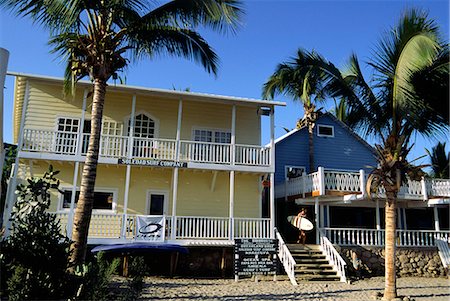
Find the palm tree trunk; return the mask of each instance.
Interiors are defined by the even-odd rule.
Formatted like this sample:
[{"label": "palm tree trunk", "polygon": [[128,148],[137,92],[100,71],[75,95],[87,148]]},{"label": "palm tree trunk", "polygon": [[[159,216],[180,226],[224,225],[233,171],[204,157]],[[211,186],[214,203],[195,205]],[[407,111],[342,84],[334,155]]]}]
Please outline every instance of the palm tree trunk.
[{"label": "palm tree trunk", "polygon": [[74,216],[74,224],[72,236],[71,254],[69,261],[72,265],[78,265],[84,262],[86,254],[88,232],[92,213],[94,198],[94,192],[99,152],[99,145],[105,96],[106,92],[106,81],[96,79],[94,82],[94,88],[92,109],[90,138],[81,180],[80,194]]},{"label": "palm tree trunk", "polygon": [[385,287],[384,296],[383,300],[391,300],[397,297],[396,284],[396,268],[395,264],[396,252],[396,201],[397,189],[393,184],[389,187],[385,186],[386,190],[385,218],[385,232],[386,236],[385,241]]},{"label": "palm tree trunk", "polygon": [[309,147],[309,173],[310,173],[314,172],[315,168],[314,163],[314,151],[313,128],[313,124],[309,123],[308,126],[308,131],[309,139],[308,143]]}]

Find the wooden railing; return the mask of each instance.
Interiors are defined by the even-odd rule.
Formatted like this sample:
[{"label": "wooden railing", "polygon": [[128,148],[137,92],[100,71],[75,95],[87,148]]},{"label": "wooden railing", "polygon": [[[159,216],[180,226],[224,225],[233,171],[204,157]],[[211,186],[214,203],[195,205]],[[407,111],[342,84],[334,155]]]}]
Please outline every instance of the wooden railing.
[{"label": "wooden railing", "polygon": [[[325,236],[334,244],[345,246],[353,246],[357,245],[364,246],[385,246],[385,230],[352,228],[322,228],[323,234]],[[450,236],[450,231],[417,230],[397,230],[397,238],[396,242],[397,246],[408,247],[431,247],[436,245],[436,239],[442,239],[449,242]]]},{"label": "wooden railing", "polygon": [[[244,218],[214,217],[184,216],[175,216],[175,225],[171,225],[173,220],[171,216],[165,216],[165,226],[164,233],[166,239],[207,240],[227,240],[231,241],[235,238],[271,238],[270,223],[270,219],[266,218]],[[126,217],[122,214],[105,214],[93,213],[89,230],[89,238],[128,239],[134,239],[137,233],[136,226],[136,215],[127,214]],[[68,213],[64,212],[55,213],[61,224],[61,231],[66,232],[68,221]],[[230,224],[234,224],[234,230],[232,234]],[[171,235],[173,226],[175,227],[174,232],[175,236]],[[124,217],[127,222],[124,223]]]},{"label": "wooden railing", "polygon": [[298,285],[295,275],[295,270],[296,262],[287,246],[279,232],[275,228],[275,234],[278,241],[278,256],[292,284],[296,286]]},{"label": "wooden railing", "polygon": [[[367,177],[362,169],[358,172],[335,171],[327,170],[321,167],[319,167],[317,172],[288,180],[284,183],[277,184],[275,193],[277,198],[293,196],[304,197],[311,194],[314,196],[323,196],[330,192],[340,192],[344,194],[359,194],[365,197],[365,190]],[[402,185],[397,196],[403,199],[416,199],[427,200],[431,198],[446,198],[450,197],[450,179],[427,179],[423,178],[421,181],[417,181],[409,179]],[[377,193],[373,194],[373,198],[385,198],[385,189],[381,186],[377,188]]]},{"label": "wooden railing", "polygon": [[269,238],[271,234],[270,223],[270,218],[234,218],[234,238]]},{"label": "wooden railing", "polygon": [[[266,147],[251,145],[242,145],[238,144],[234,145],[226,143],[220,143],[193,141],[187,141],[171,139],[133,137],[126,136],[104,135],[100,135],[99,156],[109,158],[125,158],[130,157],[138,159],[148,159],[202,163],[219,164],[231,164],[251,166],[260,166],[267,167],[271,166],[271,151],[270,147]],[[31,129],[25,129],[22,147],[22,151],[33,152],[52,153],[66,155],[85,155],[88,147],[90,134],[86,133],[79,136],[79,133],[55,131],[46,131]]]},{"label": "wooden railing", "polygon": [[339,253],[335,248],[328,238],[327,238],[322,230],[319,231],[320,243],[320,248],[321,250],[325,255],[327,259],[333,267],[333,269],[337,272],[340,277],[340,281],[342,282],[346,282],[346,263]]}]

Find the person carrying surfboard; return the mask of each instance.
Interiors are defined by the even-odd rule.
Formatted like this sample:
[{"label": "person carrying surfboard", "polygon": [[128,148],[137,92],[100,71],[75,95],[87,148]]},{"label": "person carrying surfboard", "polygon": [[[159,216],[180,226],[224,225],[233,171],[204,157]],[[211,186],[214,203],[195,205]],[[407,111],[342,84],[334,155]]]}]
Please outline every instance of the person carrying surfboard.
[{"label": "person carrying surfboard", "polygon": [[[303,243],[301,244],[305,245],[306,239],[306,232],[302,229],[300,229],[299,236],[297,243]],[[302,208],[300,212],[299,212],[297,216],[301,219],[302,218],[306,218],[307,214],[307,210],[306,208]]]}]

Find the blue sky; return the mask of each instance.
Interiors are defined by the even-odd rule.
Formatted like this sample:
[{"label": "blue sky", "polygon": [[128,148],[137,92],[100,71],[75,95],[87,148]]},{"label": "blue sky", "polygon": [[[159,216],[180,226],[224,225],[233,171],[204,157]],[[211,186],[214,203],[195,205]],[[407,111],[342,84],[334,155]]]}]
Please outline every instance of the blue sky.
[{"label": "blue sky", "polygon": [[[223,36],[201,29],[201,33],[217,52],[221,60],[218,77],[207,74],[201,67],[192,62],[181,59],[163,57],[152,60],[143,60],[130,65],[126,72],[127,84],[170,89],[174,88],[181,89],[189,87],[192,91],[244,97],[260,98],[262,85],[273,72],[277,64],[293,56],[299,47],[309,50],[314,49],[338,66],[343,66],[351,53],[355,52],[362,63],[364,71],[369,78],[372,72],[363,64],[370,58],[376,43],[382,35],[386,31],[396,23],[402,11],[412,7],[422,8],[428,11],[430,16],[437,21],[445,37],[449,37],[449,1],[362,1],[245,1],[246,14],[242,27],[236,35]],[[64,66],[56,56],[49,53],[50,48],[47,44],[49,34],[26,19],[19,19],[4,11],[0,11],[0,46],[10,51],[9,71],[63,77]],[[303,113],[300,105],[284,97],[280,97],[276,100],[287,101],[287,107],[276,109],[276,138],[284,134],[283,127],[294,128],[297,120]],[[6,142],[12,142],[12,104],[13,82],[10,77],[6,82],[5,101],[4,135]],[[437,140],[425,140],[418,137],[411,158],[425,154],[424,147],[431,148]],[[269,142],[268,119],[263,124],[263,143]],[[440,137],[441,142],[449,137]]]}]

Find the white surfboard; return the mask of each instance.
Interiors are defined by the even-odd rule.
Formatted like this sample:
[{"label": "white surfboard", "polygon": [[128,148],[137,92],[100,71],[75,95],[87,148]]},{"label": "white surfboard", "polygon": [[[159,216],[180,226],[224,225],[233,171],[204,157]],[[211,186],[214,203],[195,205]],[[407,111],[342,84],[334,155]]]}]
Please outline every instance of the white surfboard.
[{"label": "white surfboard", "polygon": [[292,225],[301,230],[308,231],[313,229],[314,227],[314,225],[308,219],[304,217],[294,216],[288,216],[287,219]]}]

